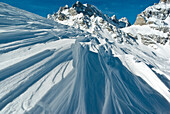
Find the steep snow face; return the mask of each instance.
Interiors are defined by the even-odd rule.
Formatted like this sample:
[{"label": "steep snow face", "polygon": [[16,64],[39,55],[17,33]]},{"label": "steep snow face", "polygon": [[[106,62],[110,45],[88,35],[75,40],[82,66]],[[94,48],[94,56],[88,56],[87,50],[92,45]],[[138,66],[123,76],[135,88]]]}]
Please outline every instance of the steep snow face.
[{"label": "steep snow face", "polygon": [[59,24],[53,21],[48,20],[37,15],[15,8],[4,3],[0,3],[0,51],[0,114],[21,114],[29,110],[50,90],[52,86],[56,84],[64,78],[73,69],[72,62],[72,54],[71,45],[75,43],[75,39],[79,38],[79,40],[89,37],[89,34],[73,28]]},{"label": "steep snow face", "polygon": [[[164,112],[166,113],[170,110],[166,107],[170,106],[168,102],[162,99],[158,93],[154,90],[145,82],[141,78],[136,76],[130,72],[125,66],[123,66],[119,58],[113,56],[111,53],[104,51],[105,49],[104,47],[100,47],[98,53],[94,53],[90,51],[88,45],[83,46],[77,42],[73,47],[73,65],[74,69],[65,79],[58,84],[53,87],[34,108],[27,113],[52,113],[70,114],[74,113],[79,114],[89,114],[91,113],[102,114],[127,113],[144,113],[155,112],[159,113]],[[158,101],[155,99],[161,99]],[[159,105],[163,103],[165,105]]]},{"label": "steep snow face", "polygon": [[138,40],[118,29],[110,35],[104,33],[101,28],[97,30],[98,35],[95,37],[85,31],[60,24],[52,20],[48,20],[39,16],[13,7],[3,3],[0,3],[0,65],[0,113],[5,114],[20,114],[24,113],[33,114],[66,114],[89,114],[94,113],[98,114],[119,113],[168,113],[170,110],[170,95],[169,91],[170,87],[170,53],[169,55],[170,49],[169,45],[163,45],[157,44],[157,49],[144,45]]},{"label": "steep snow face", "polygon": [[[143,43],[147,45],[158,43],[160,43],[164,45],[170,41],[170,3],[168,2],[161,2],[159,3],[154,5],[147,8],[140,14],[138,16],[134,25],[130,27],[123,29],[124,32],[133,34],[134,37],[138,37],[140,40],[140,36],[141,38]],[[139,25],[141,26],[136,26]],[[135,31],[135,35],[134,33]]]}]

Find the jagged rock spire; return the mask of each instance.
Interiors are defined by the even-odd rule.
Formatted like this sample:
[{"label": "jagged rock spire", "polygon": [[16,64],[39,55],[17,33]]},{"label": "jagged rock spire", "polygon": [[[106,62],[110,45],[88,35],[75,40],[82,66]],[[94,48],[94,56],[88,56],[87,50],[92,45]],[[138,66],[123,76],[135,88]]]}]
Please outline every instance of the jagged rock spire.
[{"label": "jagged rock spire", "polygon": [[127,18],[125,17],[121,17],[123,18],[119,19],[119,24],[123,29],[123,27],[127,27],[131,25]]},{"label": "jagged rock spire", "polygon": [[117,19],[116,15],[114,15],[110,18],[115,22],[118,23],[118,19]]},{"label": "jagged rock spire", "polygon": [[83,4],[81,2],[77,1],[75,4],[74,3],[72,7],[74,8],[75,7],[83,7]]}]

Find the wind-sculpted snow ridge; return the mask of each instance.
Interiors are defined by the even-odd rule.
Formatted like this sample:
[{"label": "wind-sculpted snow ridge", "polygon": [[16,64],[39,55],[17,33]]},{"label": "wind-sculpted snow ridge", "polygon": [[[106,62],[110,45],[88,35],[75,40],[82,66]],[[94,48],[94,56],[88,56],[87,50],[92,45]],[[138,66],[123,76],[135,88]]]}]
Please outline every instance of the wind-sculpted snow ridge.
[{"label": "wind-sculpted snow ridge", "polygon": [[97,33],[101,33],[96,36],[90,34],[84,31],[60,24],[52,20],[48,20],[44,18],[34,14],[15,8],[4,3],[0,3],[0,64],[0,113],[5,114],[45,114],[93,114],[136,113],[170,113],[170,80],[170,54],[168,53],[170,50],[169,45],[156,45],[160,48],[157,49],[144,45],[139,41],[118,29],[114,32],[115,38],[112,37],[98,30]]},{"label": "wind-sculpted snow ridge", "polygon": [[29,113],[52,113],[59,114],[57,113],[66,114],[70,114],[74,113],[83,114],[89,114],[94,113],[99,114],[104,113],[102,114],[127,113],[152,113],[156,112],[159,113],[164,112],[168,113],[169,109],[168,108],[170,105],[159,93],[154,90],[145,82],[139,77],[138,77],[133,74],[123,65],[118,57],[114,57],[111,53],[105,51],[104,47],[101,46],[98,53],[90,52],[88,45],[82,46],[79,42],[72,46],[73,55],[73,69],[64,80],[54,86],[42,99]]}]

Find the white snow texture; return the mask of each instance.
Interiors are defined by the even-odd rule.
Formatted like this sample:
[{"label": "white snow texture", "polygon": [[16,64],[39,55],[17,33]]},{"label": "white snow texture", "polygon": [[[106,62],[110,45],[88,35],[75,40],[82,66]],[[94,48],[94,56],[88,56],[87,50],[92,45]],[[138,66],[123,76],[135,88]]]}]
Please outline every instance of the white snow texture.
[{"label": "white snow texture", "polygon": [[[89,26],[79,25],[79,19],[85,15],[81,13],[74,16],[70,16],[68,20],[61,21],[49,15],[49,19],[44,18],[35,14],[22,10],[0,2],[0,114],[85,114],[126,114],[134,113],[138,114],[149,113],[170,113],[170,49],[169,38],[164,45],[155,41],[146,45],[142,41],[142,35],[145,35],[145,40],[151,38],[146,36],[152,34],[163,37],[169,37],[168,34],[151,28],[151,25],[145,25],[141,26],[137,25],[133,25],[129,27],[120,28],[119,23],[112,22],[111,18],[105,15],[94,6],[90,6],[101,15],[94,14],[96,16],[87,17]],[[170,24],[170,18],[167,16],[166,22],[168,27]],[[67,15],[67,9],[62,12]],[[83,7],[87,7],[88,5],[84,3]],[[73,21],[72,18],[77,19],[77,21]],[[123,18],[124,20],[128,23],[127,19]],[[158,22],[155,26],[159,26]],[[78,1],[76,4],[80,4]],[[158,3],[162,4],[166,3]]]}]

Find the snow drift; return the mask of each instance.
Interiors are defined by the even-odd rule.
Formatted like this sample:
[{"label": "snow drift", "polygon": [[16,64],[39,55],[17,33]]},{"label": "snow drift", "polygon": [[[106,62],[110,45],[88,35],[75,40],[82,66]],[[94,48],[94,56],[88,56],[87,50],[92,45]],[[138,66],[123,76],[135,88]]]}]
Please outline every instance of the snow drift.
[{"label": "snow drift", "polygon": [[169,91],[170,85],[169,81],[170,77],[170,54],[168,53],[170,50],[169,44],[164,45],[156,43],[157,49],[152,48],[154,47],[144,45],[141,41],[127,34],[118,28],[112,32],[117,35],[114,38],[111,34],[106,36],[107,31],[104,32],[100,30],[96,31],[98,35],[93,35],[85,31],[64,25],[62,25],[52,20],[48,20],[39,16],[13,7],[4,3],[0,3],[0,65],[0,113],[6,114],[17,113],[39,114],[43,113],[54,114],[86,114],[127,113],[170,113],[170,95]]}]

